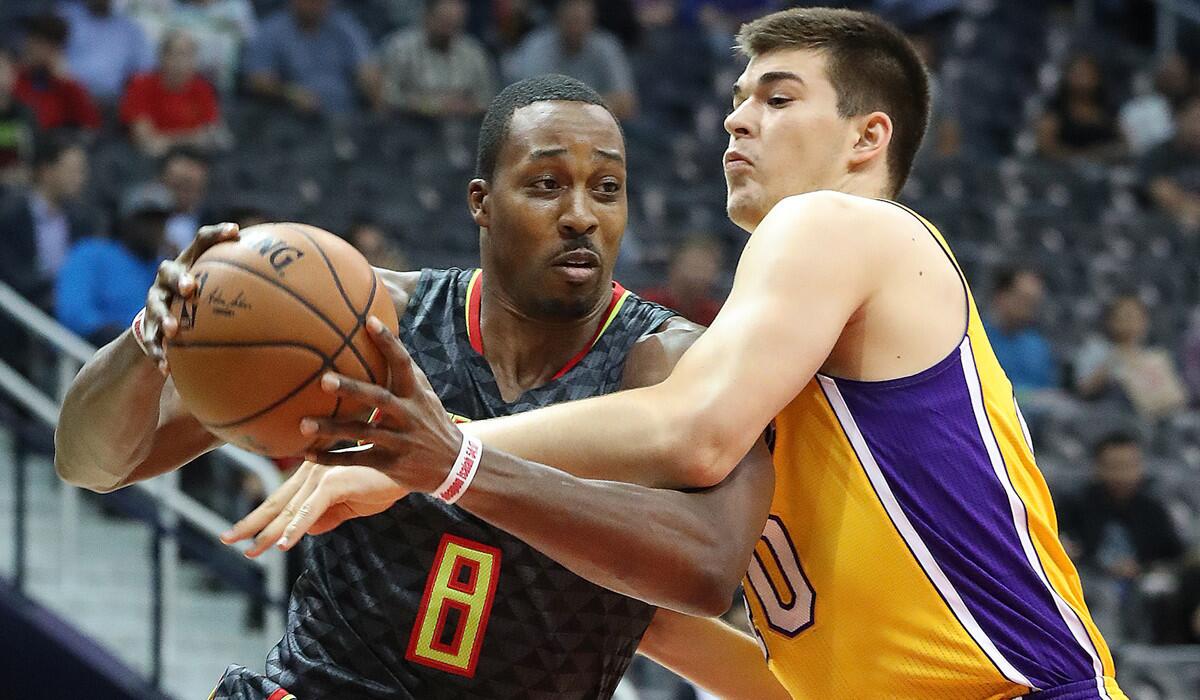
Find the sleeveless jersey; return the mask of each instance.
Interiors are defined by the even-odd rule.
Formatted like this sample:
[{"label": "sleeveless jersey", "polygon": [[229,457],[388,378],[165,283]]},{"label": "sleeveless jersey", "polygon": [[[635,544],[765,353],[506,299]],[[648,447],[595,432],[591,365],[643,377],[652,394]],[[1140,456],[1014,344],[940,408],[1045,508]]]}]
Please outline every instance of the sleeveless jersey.
[{"label": "sleeveless jersey", "polygon": [[[525,543],[458,508],[415,493],[377,516],[352,520],[324,535],[309,539],[305,569],[292,591],[285,635],[266,661],[269,678],[303,700],[334,698],[545,700],[608,698],[613,693],[653,615],[655,608],[587,582]],[[609,315],[593,345],[564,374],[508,403],[504,402],[469,321],[469,301],[480,289],[478,270],[424,270],[400,323],[400,337],[449,412],[462,419],[486,419],[618,390],[625,359],[636,342],[675,313],[626,292],[614,295]]]},{"label": "sleeveless jersey", "polygon": [[[817,375],[776,418],[773,452],[777,480],[771,512],[744,581],[747,606],[773,671],[796,698],[830,700],[845,699],[980,700],[1018,697],[1037,691],[1039,699],[1125,699],[1115,682],[1112,658],[1085,606],[1077,573],[1059,542],[1055,514],[1011,386],[992,351],[964,277],[968,316],[961,344],[936,365],[914,375],[889,381],[864,382]],[[931,224],[913,213],[934,237],[958,270],[944,239]]]}]

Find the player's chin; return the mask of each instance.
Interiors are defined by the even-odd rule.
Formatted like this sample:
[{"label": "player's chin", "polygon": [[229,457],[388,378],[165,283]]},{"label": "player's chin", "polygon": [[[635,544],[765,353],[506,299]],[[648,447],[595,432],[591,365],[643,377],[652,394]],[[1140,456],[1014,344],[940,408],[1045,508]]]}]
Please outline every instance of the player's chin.
[{"label": "player's chin", "polygon": [[747,191],[736,191],[731,188],[727,198],[727,215],[731,222],[748,232],[753,232],[765,214],[762,205],[761,198]]}]

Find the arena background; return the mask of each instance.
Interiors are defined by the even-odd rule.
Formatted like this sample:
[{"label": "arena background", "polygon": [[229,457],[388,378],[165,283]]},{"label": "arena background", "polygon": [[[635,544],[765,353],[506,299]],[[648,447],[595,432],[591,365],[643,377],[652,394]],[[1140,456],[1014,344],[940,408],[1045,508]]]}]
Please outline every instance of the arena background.
[{"label": "arena background", "polygon": [[[622,282],[705,323],[720,305],[744,236],[724,217],[723,119],[740,65],[729,48],[739,22],[785,5],[767,0],[430,0],[222,0],[89,0],[79,3],[4,0],[0,5],[0,454],[0,697],[204,697],[228,662],[257,668],[279,635],[289,567],[277,551],[258,565],[215,543],[215,534],[252,507],[285,467],[230,451],[200,460],[175,475],[103,497],[63,486],[52,469],[52,428],[63,389],[87,355],[126,326],[157,259],[111,253],[148,248],[126,223],[152,210],[162,214],[150,257],[169,255],[201,223],[296,219],[346,235],[377,265],[401,269],[475,265],[478,234],[465,208],[479,118],[489,96],[511,80],[542,72],[569,72],[598,88],[624,120],[630,164],[630,220],[617,273]],[[1200,698],[1200,223],[1199,1],[865,0],[844,5],[879,11],[905,28],[929,59],[936,90],[931,131],[902,200],[941,227],[966,270],[999,355],[1015,384],[1095,617],[1114,649],[1121,685],[1138,700]],[[661,668],[638,661],[620,697],[659,700],[701,697]],[[291,12],[310,13],[325,27],[322,61],[304,60],[287,34]],[[452,62],[430,60],[429,34],[449,43]],[[308,65],[279,84],[263,76]],[[574,55],[554,50],[560,40],[580,46]],[[729,619],[745,623],[738,604]]]}]

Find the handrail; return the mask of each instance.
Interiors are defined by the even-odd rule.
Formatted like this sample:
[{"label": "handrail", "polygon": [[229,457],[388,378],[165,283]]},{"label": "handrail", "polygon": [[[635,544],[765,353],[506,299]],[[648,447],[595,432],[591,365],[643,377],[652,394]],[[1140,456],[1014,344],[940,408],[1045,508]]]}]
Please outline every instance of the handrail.
[{"label": "handrail", "polygon": [[[156,543],[154,550],[154,613],[152,625],[151,676],[156,685],[161,685],[164,654],[172,651],[162,643],[171,637],[179,548],[175,537],[178,522],[185,521],[214,540],[232,525],[222,516],[179,490],[177,474],[171,473],[147,482],[135,483],[133,487],[148,496],[159,510],[159,516],[154,523]],[[69,383],[80,366],[95,354],[96,348],[72,333],[4,283],[0,281],[0,312],[13,318],[31,332],[46,341],[60,352],[58,379],[61,384]],[[0,392],[7,395],[52,429],[57,427],[60,414],[59,403],[5,362],[0,361]],[[263,572],[269,602],[267,614],[274,628],[282,628],[282,606],[274,604],[285,593],[286,565],[283,553],[273,550],[249,562]],[[258,476],[268,493],[282,485],[282,476],[267,460],[226,444],[219,449],[237,467]],[[73,558],[79,494],[76,488],[67,488],[60,492],[63,547],[63,581]],[[25,471],[23,465],[18,464],[16,571],[18,586],[23,575],[22,552],[23,547],[21,506],[24,496],[21,479]],[[57,397],[65,393],[60,386]]]},{"label": "handrail", "polygon": [[[0,312],[4,312],[80,364],[86,363],[96,352],[96,348],[64,327],[5,283],[0,282]],[[283,483],[277,469],[264,459],[230,445],[220,447],[220,453],[232,460],[241,468],[254,474],[261,480],[267,492],[272,492]],[[59,411],[54,410],[56,418]]]}]

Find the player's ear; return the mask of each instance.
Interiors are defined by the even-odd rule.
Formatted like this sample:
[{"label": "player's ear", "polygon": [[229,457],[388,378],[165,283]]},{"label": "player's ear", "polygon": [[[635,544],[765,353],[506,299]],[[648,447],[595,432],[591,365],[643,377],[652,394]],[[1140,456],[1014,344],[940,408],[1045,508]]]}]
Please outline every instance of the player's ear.
[{"label": "player's ear", "polygon": [[490,191],[489,183],[483,179],[477,178],[470,181],[468,188],[468,204],[471,215],[476,224],[483,228],[488,228],[490,219],[488,198]]},{"label": "player's ear", "polygon": [[858,120],[857,140],[853,147],[850,163],[854,167],[859,167],[876,158],[884,157],[892,136],[893,126],[891,118],[884,112],[876,111],[862,117]]}]

